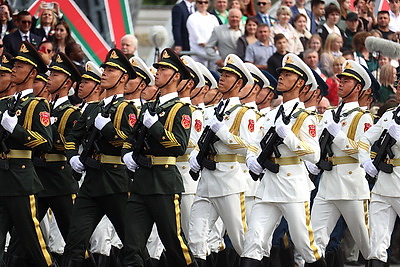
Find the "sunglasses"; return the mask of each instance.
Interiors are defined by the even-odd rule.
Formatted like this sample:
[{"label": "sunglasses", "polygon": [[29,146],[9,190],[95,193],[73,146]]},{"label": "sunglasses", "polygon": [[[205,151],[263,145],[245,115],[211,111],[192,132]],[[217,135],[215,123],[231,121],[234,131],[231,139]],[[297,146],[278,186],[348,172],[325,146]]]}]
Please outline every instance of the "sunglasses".
[{"label": "sunglasses", "polygon": [[266,5],[271,3],[269,2],[258,2],[257,5],[261,6],[262,5]]},{"label": "sunglasses", "polygon": [[23,20],[22,22],[21,20],[21,23],[26,24],[30,24],[33,22],[31,21],[27,21]]},{"label": "sunglasses", "polygon": [[198,1],[195,3],[202,4],[207,4],[210,2],[206,1]]},{"label": "sunglasses", "polygon": [[3,48],[5,46],[2,44],[0,44],[0,48]]}]

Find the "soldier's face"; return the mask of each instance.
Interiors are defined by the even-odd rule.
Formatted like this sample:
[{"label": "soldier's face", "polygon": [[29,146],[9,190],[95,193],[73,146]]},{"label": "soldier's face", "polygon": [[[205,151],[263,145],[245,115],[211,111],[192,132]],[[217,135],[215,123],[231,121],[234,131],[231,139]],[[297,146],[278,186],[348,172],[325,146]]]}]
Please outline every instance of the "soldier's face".
[{"label": "soldier's face", "polygon": [[175,71],[172,69],[167,67],[161,66],[157,69],[157,70],[155,78],[155,85],[158,87],[162,86],[167,83],[171,76],[174,75]]},{"label": "soldier's face", "polygon": [[112,67],[108,66],[106,66],[102,74],[101,81],[101,87],[104,89],[108,88],[112,88],[117,82],[120,78],[123,73],[122,71]]},{"label": "soldier's face", "polygon": [[88,95],[93,89],[97,84],[97,83],[92,80],[88,79],[82,79],[81,83],[79,84],[78,93],[78,97],[83,98],[88,96]]},{"label": "soldier's face", "polygon": [[16,61],[12,70],[12,74],[11,79],[13,83],[18,84],[22,83],[28,74],[32,70],[33,66],[29,64],[21,62],[22,61]]},{"label": "soldier's face", "polygon": [[140,77],[138,77],[134,79],[130,79],[126,84],[124,88],[124,94],[131,93],[136,90],[141,89],[137,87],[140,85],[138,84],[145,84],[142,78]]},{"label": "soldier's face", "polygon": [[33,91],[35,96],[37,97],[41,97],[42,96],[38,94],[42,91],[43,87],[47,84],[43,81],[38,79],[35,79],[33,85]]},{"label": "soldier's face", "polygon": [[7,88],[11,81],[11,73],[3,71],[0,71],[0,91],[4,91]]},{"label": "soldier's face", "polygon": [[158,89],[155,85],[148,85],[141,93],[141,98],[145,100],[146,101],[153,100],[151,99],[155,96]]},{"label": "soldier's face", "polygon": [[345,76],[340,78],[338,89],[338,96],[341,97],[347,96],[353,89],[357,84],[357,82],[355,79],[348,77]]},{"label": "soldier's face", "polygon": [[218,91],[222,93],[224,93],[231,89],[231,88],[238,79],[238,76],[235,74],[231,72],[225,71],[223,71],[220,77],[220,79],[218,85]]},{"label": "soldier's face", "polygon": [[49,77],[48,82],[46,86],[47,90],[51,93],[52,93],[59,89],[63,84],[67,78],[68,76],[65,74],[59,71],[51,71],[51,73]]},{"label": "soldier's face", "polygon": [[296,74],[295,73],[284,70],[282,70],[279,76],[278,81],[277,87],[277,91],[287,91],[291,89],[294,85],[296,82],[299,76]]}]

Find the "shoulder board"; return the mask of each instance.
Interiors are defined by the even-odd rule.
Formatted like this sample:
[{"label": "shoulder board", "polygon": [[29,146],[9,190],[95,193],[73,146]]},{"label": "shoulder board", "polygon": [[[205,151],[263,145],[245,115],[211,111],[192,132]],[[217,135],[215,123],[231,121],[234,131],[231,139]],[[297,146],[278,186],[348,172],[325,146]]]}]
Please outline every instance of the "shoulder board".
[{"label": "shoulder board", "polygon": [[0,97],[0,102],[2,100],[11,98],[13,96],[5,96],[1,98]]},{"label": "shoulder board", "polygon": [[41,101],[47,101],[47,99],[42,97],[34,97],[34,99]]},{"label": "shoulder board", "polygon": [[396,109],[398,107],[392,107],[390,108],[389,108],[385,111],[391,111]]},{"label": "shoulder board", "polygon": [[[230,114],[238,108],[240,107],[244,107],[245,106],[243,106],[240,104],[236,104],[236,105],[232,107],[232,108],[225,112],[228,116]],[[249,108],[247,107],[245,107],[245,108]]]},{"label": "shoulder board", "polygon": [[196,110],[200,110],[202,109],[198,107],[191,104],[189,105],[192,112],[194,112]]},{"label": "shoulder board", "polygon": [[330,106],[329,108],[328,106],[326,110],[330,110],[335,109],[338,107],[336,106]]},{"label": "shoulder board", "polygon": [[352,113],[356,111],[359,112],[365,113],[365,110],[362,109],[358,107],[357,107],[355,108],[354,108],[342,114],[343,117],[347,117],[348,116]]},{"label": "shoulder board", "polygon": [[296,111],[292,116],[293,118],[297,118],[300,114],[304,112],[308,114],[309,115],[311,115],[311,111],[308,111],[302,108],[297,109]]},{"label": "shoulder board", "polygon": [[367,113],[371,113],[370,112],[368,109],[366,110],[359,108],[358,107],[358,112],[362,112],[363,114]]}]

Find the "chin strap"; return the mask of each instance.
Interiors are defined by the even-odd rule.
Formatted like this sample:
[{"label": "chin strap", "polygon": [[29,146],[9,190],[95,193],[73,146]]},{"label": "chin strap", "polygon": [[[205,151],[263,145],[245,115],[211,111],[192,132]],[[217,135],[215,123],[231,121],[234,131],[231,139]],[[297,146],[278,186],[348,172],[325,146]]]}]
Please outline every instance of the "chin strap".
[{"label": "chin strap", "polygon": [[189,78],[182,88],[178,91],[177,90],[178,94],[182,92],[186,87],[188,84],[190,80]]},{"label": "chin strap", "polygon": [[253,91],[256,85],[257,85],[255,82],[252,87],[246,95],[247,96],[245,96],[241,98],[238,99],[241,100],[248,98],[246,97],[250,97],[249,96]]},{"label": "chin strap", "polygon": [[57,93],[65,84],[70,77],[67,77],[59,87],[53,92],[51,93],[53,94]]},{"label": "chin strap", "polygon": [[36,96],[40,97],[40,96],[43,92],[47,84],[45,84]]},{"label": "chin strap", "polygon": [[273,91],[270,90],[263,99],[262,101],[258,102],[256,102],[256,105],[260,105],[260,104],[264,103],[264,102],[271,93]]},{"label": "chin strap", "polygon": [[18,85],[25,83],[29,76],[35,68],[36,67],[31,66],[33,67],[31,69],[22,82],[18,83],[15,84]]},{"label": "chin strap", "polygon": [[[285,91],[279,91],[282,93],[287,93],[291,91],[295,88],[295,86],[300,79],[301,78],[299,75],[295,82],[289,90]],[[302,87],[301,87],[299,92],[301,92],[303,89],[305,85],[305,82]]]},{"label": "chin strap", "polygon": [[157,88],[161,89],[163,88],[168,84],[170,84],[168,83],[172,80],[173,76],[177,73],[175,70],[174,72],[165,84]]},{"label": "chin strap", "polygon": [[[2,91],[1,90],[0,94],[6,92],[11,86],[12,82],[10,82],[6,88]],[[44,88],[46,86],[42,87]],[[43,89],[42,89],[42,90],[43,90]]]},{"label": "chin strap", "polygon": [[127,93],[124,94],[126,95],[130,95],[135,93],[138,89],[144,80],[142,78],[140,82],[135,89],[131,92]]},{"label": "chin strap", "polygon": [[117,81],[112,87],[108,88],[104,89],[106,90],[109,90],[115,88],[125,74],[126,73],[122,73],[122,74]]},{"label": "chin strap", "polygon": [[95,85],[88,94],[84,97],[81,99],[86,99],[92,94],[95,89],[99,84],[97,82]]},{"label": "chin strap", "polygon": [[[346,96],[342,97],[342,99],[346,99],[348,96],[352,94],[358,84],[357,82],[352,89]],[[360,96],[359,97],[360,99]]]},{"label": "chin strap", "polygon": [[201,87],[200,89],[194,96],[190,97],[190,101],[191,100],[197,97],[203,89],[204,87],[205,86]]}]

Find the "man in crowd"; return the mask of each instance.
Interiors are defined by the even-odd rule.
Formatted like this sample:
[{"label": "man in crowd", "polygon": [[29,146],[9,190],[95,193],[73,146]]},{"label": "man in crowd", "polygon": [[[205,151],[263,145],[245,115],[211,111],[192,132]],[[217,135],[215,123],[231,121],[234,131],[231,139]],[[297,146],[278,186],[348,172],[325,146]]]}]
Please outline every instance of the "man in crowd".
[{"label": "man in crowd", "polygon": [[271,56],[275,53],[276,49],[274,45],[270,43],[269,38],[270,40],[270,28],[265,24],[260,24],[257,28],[256,35],[258,40],[254,43],[250,45],[246,48],[246,52],[245,61],[253,63],[257,68],[265,70],[267,69],[267,62]]},{"label": "man in crowd", "polygon": [[259,24],[265,24],[269,27],[271,27],[275,24],[276,20],[276,18],[274,18],[269,15],[269,11],[271,7],[271,1],[269,0],[258,0],[257,3],[258,7],[258,11],[256,15],[257,21],[258,19]]},{"label": "man in crowd", "polygon": [[180,53],[182,51],[190,51],[189,38],[189,34],[186,25],[187,20],[190,14],[195,12],[194,4],[194,0],[184,0],[172,7],[172,30],[174,41],[174,49],[176,53]]},{"label": "man in crowd", "polygon": [[127,34],[121,38],[121,50],[128,59],[132,57],[135,53],[137,49],[138,43],[138,41],[136,37],[132,34]]},{"label": "man in crowd", "polygon": [[395,32],[391,30],[389,24],[390,26],[391,17],[389,13],[389,11],[378,11],[377,20],[377,30],[378,30],[382,33],[382,37],[385,39],[389,39],[393,36],[390,36]]},{"label": "man in crowd", "polygon": [[229,23],[228,22],[228,13],[229,13],[227,9],[228,5],[228,1],[226,0],[216,0],[214,3],[214,8],[210,13],[217,17],[218,21],[220,25]]}]

